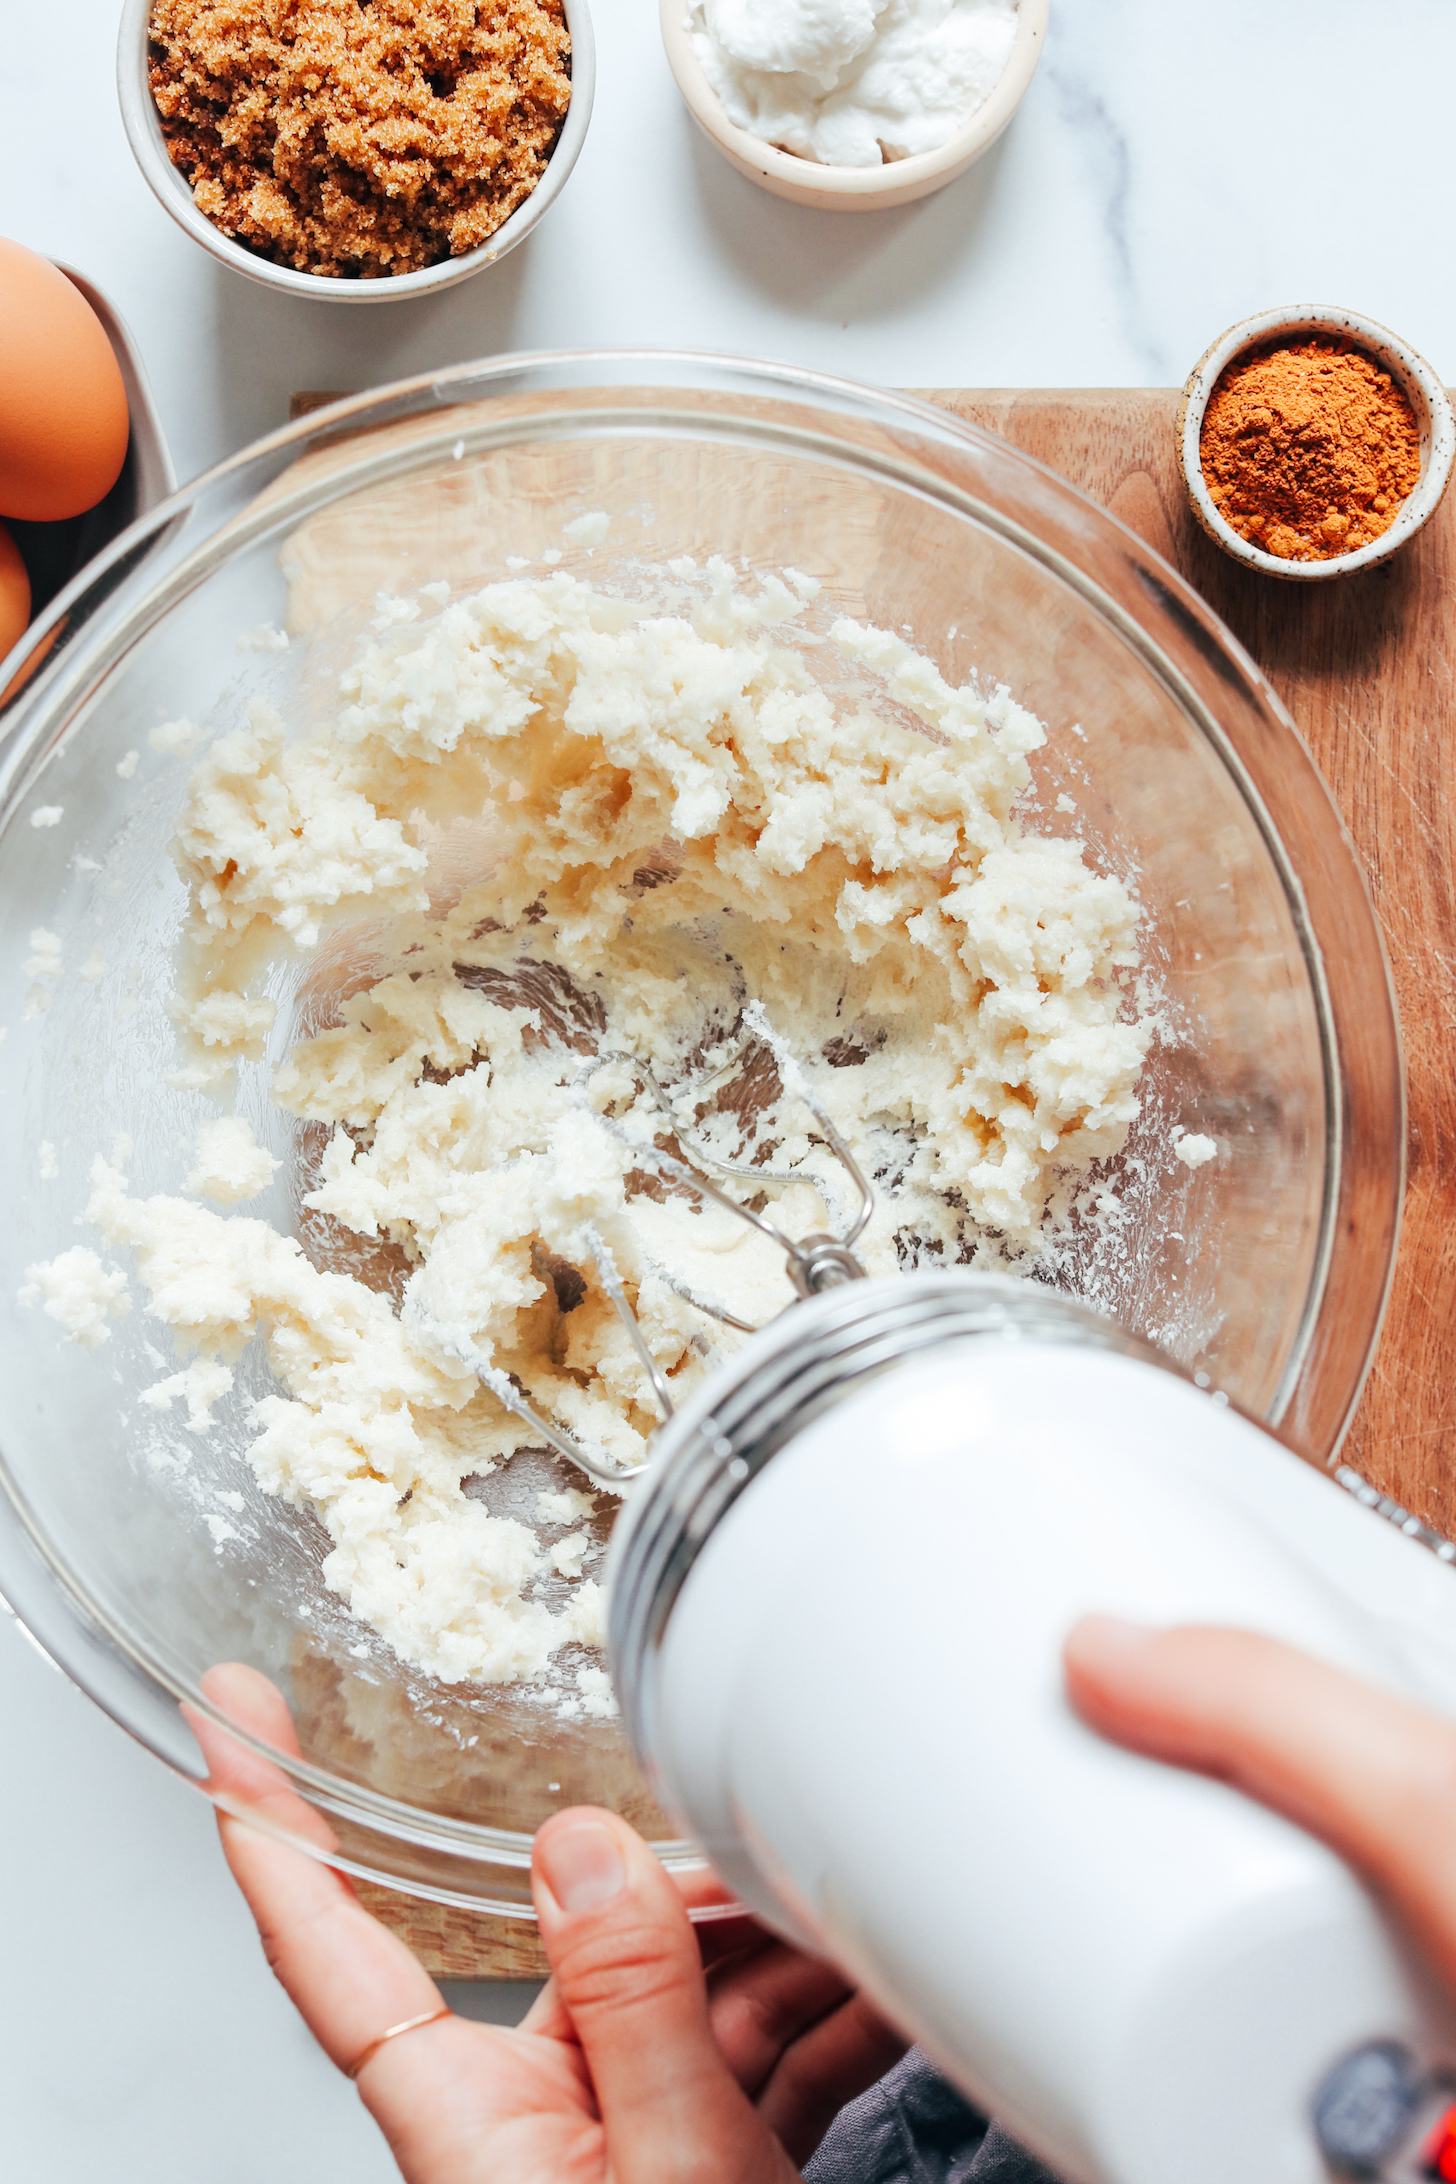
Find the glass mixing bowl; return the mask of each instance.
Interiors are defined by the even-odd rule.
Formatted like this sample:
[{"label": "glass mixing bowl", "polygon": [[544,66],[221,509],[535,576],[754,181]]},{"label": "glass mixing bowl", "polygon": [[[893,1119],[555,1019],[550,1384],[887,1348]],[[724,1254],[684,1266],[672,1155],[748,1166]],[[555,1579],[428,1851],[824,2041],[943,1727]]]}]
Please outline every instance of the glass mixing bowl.
[{"label": "glass mixing bowl", "polygon": [[[1334,1454],[1372,1352],[1393,1256],[1402,1180],[1403,1113],[1398,1031],[1378,930],[1353,851],[1310,756],[1255,668],[1203,604],[1135,537],[1052,474],[997,440],[919,402],[785,369],[681,354],[505,358],[334,405],[248,449],[155,510],[54,604],[51,653],[9,721],[0,787],[5,1176],[0,1587],[43,1648],[122,1724],[193,1781],[205,1773],[182,1709],[217,1660],[251,1662],[287,1693],[304,1756],[278,1762],[333,1830],[339,1865],[439,1900],[528,1914],[530,1832],[558,1805],[592,1799],[623,1810],[679,1864],[615,1724],[554,1719],[518,1690],[441,1684],[401,1663],[322,1583],[320,1525],[260,1491],[242,1454],[267,1367],[251,1352],[209,1438],[139,1399],[172,1366],[140,1308],[95,1352],[67,1347],[55,1322],[16,1302],[28,1265],[84,1241],[88,1169],[125,1132],[137,1191],[178,1191],[205,1100],[175,1088],[168,988],[184,893],[167,851],[189,768],[150,746],[149,731],[182,715],[215,730],[264,689],[295,725],[315,720],[378,588],[476,585],[551,550],[599,584],[639,594],[674,556],[723,554],[751,569],[793,567],[822,581],[815,615],[848,613],[908,634],[952,681],[1003,682],[1048,725],[1030,804],[1043,831],[1083,833],[1091,860],[1137,887],[1144,912],[1144,967],[1165,1015],[1143,1079],[1143,1114],[1113,1172],[1122,1214],[1084,1228],[1060,1278],[1074,1293],[1158,1343],[1319,1461]],[[300,1145],[268,1099],[266,1066],[243,1069],[239,1106],[283,1161],[267,1213],[295,1226]],[[1171,1155],[1174,1124],[1215,1138],[1219,1157],[1193,1171]],[[276,1060],[300,1007],[304,968],[282,969]],[[612,518],[605,544],[573,543],[563,525],[597,509]],[[240,634],[287,623],[287,651],[239,650]]]}]

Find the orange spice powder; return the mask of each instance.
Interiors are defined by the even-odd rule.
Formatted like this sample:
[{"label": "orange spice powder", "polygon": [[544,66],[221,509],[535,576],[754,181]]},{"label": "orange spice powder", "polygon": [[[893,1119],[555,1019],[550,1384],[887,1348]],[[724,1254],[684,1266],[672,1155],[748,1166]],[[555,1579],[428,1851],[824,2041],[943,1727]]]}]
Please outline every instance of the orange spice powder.
[{"label": "orange spice powder", "polygon": [[1297,561],[1328,559],[1369,543],[1387,530],[1420,476],[1419,428],[1404,389],[1367,353],[1345,340],[1315,337],[1266,347],[1235,360],[1220,376],[1206,409],[1200,439],[1201,467],[1217,510],[1239,535],[1272,556]]},{"label": "orange spice powder", "polygon": [[324,276],[378,278],[416,271],[479,246],[529,195],[542,177],[570,103],[570,41],[560,0],[309,0],[155,0],[149,23],[149,81],[172,161],[191,183],[195,204],[219,229],[274,262]]}]

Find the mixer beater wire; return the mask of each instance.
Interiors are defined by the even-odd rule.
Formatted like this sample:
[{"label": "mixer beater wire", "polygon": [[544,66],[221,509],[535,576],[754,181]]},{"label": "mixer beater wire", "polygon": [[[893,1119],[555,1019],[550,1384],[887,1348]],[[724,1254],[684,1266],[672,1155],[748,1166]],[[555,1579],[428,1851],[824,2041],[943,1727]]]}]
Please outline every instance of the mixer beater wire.
[{"label": "mixer beater wire", "polygon": [[[842,1236],[816,1231],[796,1240],[764,1214],[727,1193],[705,1172],[708,1167],[759,1187],[817,1180],[805,1173],[749,1167],[721,1160],[676,1120],[669,1100],[647,1065],[623,1054],[600,1058],[627,1061],[671,1124],[683,1158],[655,1146],[634,1145],[634,1154],[658,1173],[743,1220],[778,1245],[784,1254],[788,1277],[798,1297],[803,1300],[866,1274],[852,1248],[872,1217],[874,1192],[839,1129],[812,1091],[781,1038],[772,1032],[760,1004],[744,1010],[744,1024],[768,1044],[778,1065],[784,1090],[807,1106],[858,1195],[858,1209]],[[570,1434],[537,1411],[513,1380],[468,1345],[457,1345],[481,1380],[511,1413],[540,1433],[546,1444],[600,1485],[614,1490],[649,1469],[650,1459],[619,1467],[598,1461]],[[584,1236],[599,1277],[647,1375],[663,1422],[673,1416],[672,1394],[628,1298],[610,1247],[595,1228],[586,1228]],[[669,1275],[672,1287],[697,1309],[744,1333],[757,1332],[755,1326],[700,1296]],[[734,1066],[731,1061],[714,1073],[720,1077]]]},{"label": "mixer beater wire", "polygon": [[[873,1214],[874,1194],[845,1139],[796,1069],[793,1083],[785,1086],[811,1110],[829,1146],[859,1193],[859,1209],[842,1238],[817,1231],[796,1241],[769,1218],[726,1193],[704,1173],[705,1166],[758,1185],[810,1181],[804,1174],[744,1166],[724,1161],[696,1141],[685,1148],[692,1156],[681,1162],[659,1151],[655,1159],[690,1187],[754,1226],[784,1251],[789,1278],[801,1299],[843,1282],[864,1277],[864,1269],[851,1250]],[[672,1117],[671,1107],[648,1067],[643,1066],[643,1075],[649,1089],[673,1123],[679,1146],[689,1135]],[[742,1332],[757,1331],[752,1325],[708,1305],[700,1305]]]}]

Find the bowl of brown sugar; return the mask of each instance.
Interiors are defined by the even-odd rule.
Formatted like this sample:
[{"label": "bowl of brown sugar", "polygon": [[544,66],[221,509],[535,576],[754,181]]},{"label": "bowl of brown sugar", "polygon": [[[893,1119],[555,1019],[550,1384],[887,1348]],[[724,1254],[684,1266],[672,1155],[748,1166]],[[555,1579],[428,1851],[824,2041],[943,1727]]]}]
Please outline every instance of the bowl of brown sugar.
[{"label": "bowl of brown sugar", "polygon": [[1444,388],[1429,364],[1405,342],[1375,321],[1346,310],[1298,307],[1266,312],[1239,322],[1210,347],[1186,382],[1177,423],[1182,464],[1194,515],[1220,548],[1252,567],[1287,580],[1308,581],[1353,573],[1381,563],[1407,543],[1433,514],[1449,482],[1456,450],[1456,420]]},{"label": "bowl of brown sugar", "polygon": [[275,290],[351,304],[406,299],[453,285],[501,258],[537,224],[563,187],[584,139],[594,90],[594,47],[587,0],[497,0],[479,8],[453,0],[262,0],[124,0],[118,55],[118,88],[124,127],[142,173],[167,212],[216,259]]}]

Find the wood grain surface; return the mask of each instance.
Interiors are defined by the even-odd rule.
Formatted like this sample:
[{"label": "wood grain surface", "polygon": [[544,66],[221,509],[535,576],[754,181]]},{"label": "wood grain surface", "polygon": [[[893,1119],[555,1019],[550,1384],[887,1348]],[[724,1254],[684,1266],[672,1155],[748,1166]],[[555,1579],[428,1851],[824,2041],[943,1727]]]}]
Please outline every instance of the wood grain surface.
[{"label": "wood grain surface", "polygon": [[[936,391],[928,398],[997,433],[1069,478],[1141,535],[1203,594],[1257,661],[1293,716],[1330,784],[1368,872],[1390,957],[1405,1037],[1410,1111],[1407,1200],[1396,1279],[1375,1366],[1343,1454],[1368,1479],[1442,1532],[1456,1535],[1456,1493],[1451,1456],[1456,1405],[1456,890],[1453,886],[1452,815],[1456,807],[1456,711],[1452,627],[1456,606],[1456,493],[1406,551],[1366,575],[1324,584],[1285,584],[1234,564],[1198,529],[1186,504],[1173,434],[1177,393],[1164,390]],[[535,1930],[368,1890],[367,1901],[442,1977],[539,1977]]]},{"label": "wood grain surface", "polygon": [[931,398],[1007,439],[1070,478],[1154,546],[1210,603],[1262,668],[1302,732],[1332,789],[1368,873],[1391,964],[1405,1040],[1409,1109],[1407,1198],[1395,1282],[1375,1365],[1342,1455],[1374,1484],[1445,1534],[1456,1534],[1456,1374],[1456,887],[1453,883],[1453,813],[1456,809],[1456,680],[1453,676],[1453,613],[1456,609],[1456,496],[1451,495],[1413,544],[1382,567],[1349,579],[1304,585],[1263,577],[1226,557],[1195,525],[1184,493],[1173,430],[1178,396],[1171,391],[936,392]]},{"label": "wood grain surface", "polygon": [[358,1879],[353,1883],[363,1904],[411,1947],[432,1976],[449,1980],[533,1980],[547,1977],[546,1961],[535,1925],[525,1920],[499,1918],[412,1898]]}]

